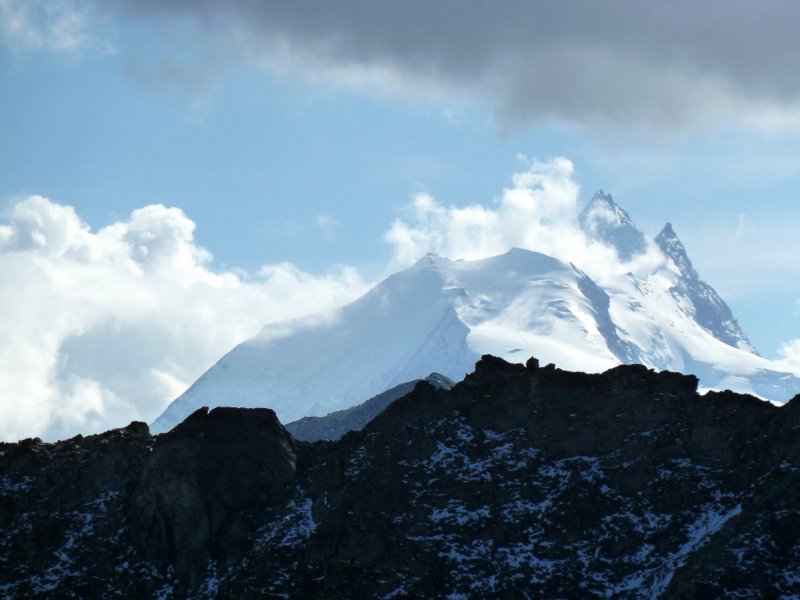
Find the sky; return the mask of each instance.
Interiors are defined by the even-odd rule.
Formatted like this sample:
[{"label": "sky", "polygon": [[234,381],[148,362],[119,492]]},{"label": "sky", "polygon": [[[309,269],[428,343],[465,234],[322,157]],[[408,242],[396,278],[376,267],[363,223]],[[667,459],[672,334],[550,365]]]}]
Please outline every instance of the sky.
[{"label": "sky", "polygon": [[[651,236],[671,221],[702,276],[721,293],[762,355],[800,364],[800,83],[800,43],[796,34],[800,5],[779,0],[759,5],[736,1],[645,3],[632,0],[603,2],[345,1],[337,3],[161,0],[0,0],[0,343],[0,438],[61,437],[151,419],[229,349],[267,324],[345,303],[425,250],[472,256],[520,241],[580,263],[580,251],[529,234],[543,222],[538,217],[524,236],[502,207],[514,190],[542,188],[540,216],[557,204],[574,213],[602,188]],[[476,222],[492,243],[473,243]]]}]

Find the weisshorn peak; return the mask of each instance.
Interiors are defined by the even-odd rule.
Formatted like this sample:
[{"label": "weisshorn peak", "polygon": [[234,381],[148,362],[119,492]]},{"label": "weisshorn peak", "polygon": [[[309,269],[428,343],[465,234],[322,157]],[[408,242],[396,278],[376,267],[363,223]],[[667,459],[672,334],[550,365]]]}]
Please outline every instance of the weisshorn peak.
[{"label": "weisshorn peak", "polygon": [[756,354],[756,350],[742,330],[728,306],[715,290],[708,284],[700,279],[683,245],[675,233],[671,224],[667,224],[654,240],[664,254],[674,263],[680,274],[680,279],[671,290],[677,299],[682,300],[690,306],[695,320],[715,337],[731,345]]},{"label": "weisshorn peak", "polygon": [[391,275],[358,300],[329,313],[266,325],[257,336],[238,345],[202,376],[153,423],[153,432],[167,431],[197,409],[204,406],[271,407],[283,423],[349,408],[397,385],[436,373],[459,382],[482,354],[492,354],[513,362],[524,362],[530,355],[572,371],[601,372],[622,363],[640,363],[650,368],[696,374],[702,389],[729,389],[784,403],[800,390],[800,380],[757,354],[723,300],[696,272],[683,245],[669,224],[654,240],[644,235],[609,195],[598,192],[577,220],[588,237],[614,249],[624,261],[646,252],[661,252],[662,258],[650,272],[604,278],[601,284],[575,266],[534,251],[515,248],[501,255],[474,261],[452,260],[429,253],[408,269]]}]

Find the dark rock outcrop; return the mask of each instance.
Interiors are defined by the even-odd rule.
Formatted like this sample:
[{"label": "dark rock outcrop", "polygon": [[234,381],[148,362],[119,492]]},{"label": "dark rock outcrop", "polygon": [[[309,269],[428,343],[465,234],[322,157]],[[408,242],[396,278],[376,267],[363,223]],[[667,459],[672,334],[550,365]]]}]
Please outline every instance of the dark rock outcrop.
[{"label": "dark rock outcrop", "polygon": [[296,473],[297,444],[281,425],[273,411],[268,409],[243,410],[230,408],[216,408],[210,412],[204,408],[195,412],[169,433],[158,437],[139,478],[139,482],[131,497],[128,519],[132,542],[143,550],[143,555],[163,568],[173,566],[178,580],[195,589],[202,581],[209,558],[228,566],[236,564],[245,554],[244,544],[252,527],[259,525],[248,513],[249,509],[280,504],[287,486]]},{"label": "dark rock outcrop", "polygon": [[598,375],[565,372],[532,360],[521,366],[484,356],[470,376],[447,392],[422,381],[360,430],[348,433],[336,442],[295,442],[268,410],[221,409],[197,412],[174,430],[153,439],[142,424],[50,445],[34,440],[0,445],[0,596],[159,597],[583,597],[657,598],[794,597],[800,593],[800,396],[781,409],[748,396],[726,392],[697,395],[695,377],[625,365]]}]

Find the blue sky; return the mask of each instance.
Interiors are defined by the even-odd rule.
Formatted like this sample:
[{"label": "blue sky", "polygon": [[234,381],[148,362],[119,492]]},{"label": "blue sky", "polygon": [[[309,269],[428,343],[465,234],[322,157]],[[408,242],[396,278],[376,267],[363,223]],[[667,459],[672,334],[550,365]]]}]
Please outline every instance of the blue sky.
[{"label": "blue sky", "polygon": [[[622,1],[600,9],[569,2],[560,10],[538,3],[508,3],[507,13],[481,15],[480,3],[437,4],[462,13],[461,21],[417,3],[387,4],[387,17],[356,2],[345,2],[336,13],[274,4],[133,1],[0,0],[0,221],[11,229],[53,218],[54,228],[94,233],[121,222],[128,237],[140,221],[157,224],[205,276],[255,294],[280,264],[302,296],[303,284],[318,285],[319,301],[301,305],[308,311],[342,299],[388,272],[395,251],[383,236],[418,193],[428,193],[443,205],[491,204],[528,160],[562,156],[572,161],[581,202],[601,188],[612,195],[650,235],[671,220],[702,275],[720,291],[763,356],[776,357],[781,344],[799,337],[800,260],[800,92],[796,85],[793,5],[776,2],[763,21],[742,3],[702,7],[676,3],[694,13],[695,28],[679,15],[654,15]],[[65,328],[43,355],[55,368],[30,376],[47,379],[51,396],[94,380],[63,371],[79,354],[75,339],[123,336],[130,324],[117,314],[99,309],[102,315]],[[177,370],[156,369],[170,381],[165,396],[187,384],[226,348],[272,316],[292,316],[283,299],[269,298],[246,324],[216,320],[230,330],[194,357],[174,358]],[[14,217],[15,207],[34,194],[49,204],[32,204],[26,218]],[[30,297],[59,296],[51,280],[29,291]],[[20,283],[8,276],[2,292],[10,304]],[[133,210],[163,204],[164,212],[131,217]],[[703,38],[701,23],[717,28],[714,43]],[[101,335],[102,323],[116,325]]]}]

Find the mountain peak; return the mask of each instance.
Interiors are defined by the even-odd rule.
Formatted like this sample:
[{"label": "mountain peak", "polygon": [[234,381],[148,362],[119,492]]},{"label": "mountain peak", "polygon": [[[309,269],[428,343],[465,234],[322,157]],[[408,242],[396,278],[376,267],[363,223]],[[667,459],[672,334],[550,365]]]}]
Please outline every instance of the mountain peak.
[{"label": "mountain peak", "polygon": [[612,194],[606,194],[603,189],[599,189],[593,196],[589,204],[597,202],[604,202],[613,206],[617,206],[613,199]]},{"label": "mountain peak", "polygon": [[718,339],[734,347],[756,354],[756,350],[742,330],[729,307],[714,289],[700,278],[689,257],[687,251],[675,232],[672,224],[668,222],[656,237],[655,242],[662,251],[675,265],[681,278],[674,291],[689,300],[694,312],[694,317],[698,323]]},{"label": "mountain peak", "polygon": [[428,252],[414,263],[411,267],[421,267],[419,268],[430,267],[434,268],[436,267],[444,262],[449,262],[449,259],[441,256],[433,252]]},{"label": "mountain peak", "polygon": [[667,222],[659,234],[655,237],[655,242],[665,255],[672,260],[682,276],[689,280],[694,281],[699,280],[699,276],[693,265],[683,244],[677,236],[671,223]]},{"label": "mountain peak", "polygon": [[433,262],[442,258],[437,254],[433,252],[428,252],[417,261],[417,262],[422,264],[429,263]]},{"label": "mountain peak", "polygon": [[622,260],[629,260],[635,255],[644,251],[646,247],[646,240],[644,235],[635,225],[627,212],[614,201],[611,194],[607,194],[601,189],[596,192],[579,216],[579,223],[584,232],[591,238],[597,240],[614,248]]},{"label": "mountain peak", "polygon": [[[284,422],[346,410],[403,383],[418,379],[434,371],[459,381],[486,352],[516,362],[535,354],[546,362],[581,371],[602,371],[621,362],[640,362],[652,368],[694,372],[707,388],[744,389],[775,400],[786,400],[800,389],[800,380],[781,370],[778,365],[748,354],[752,348],[724,302],[710,286],[681,272],[664,277],[622,275],[605,288],[565,261],[533,251],[514,247],[504,254],[479,259],[455,261],[430,254],[408,268],[387,277],[360,298],[337,310],[335,315],[314,315],[289,322],[269,323],[258,337],[239,344],[181,395],[152,425],[154,433],[167,431],[200,406],[270,406]],[[691,265],[671,226],[658,237],[663,250],[680,264]],[[627,229],[605,228],[614,243],[622,244],[625,232],[640,240],[641,233],[631,223]],[[610,201],[604,193],[594,206],[608,207]],[[665,269],[679,271],[671,262]]]},{"label": "mountain peak", "polygon": [[664,226],[661,231],[658,235],[659,237],[668,238],[677,238],[677,236],[671,223],[672,222],[667,222]]}]

